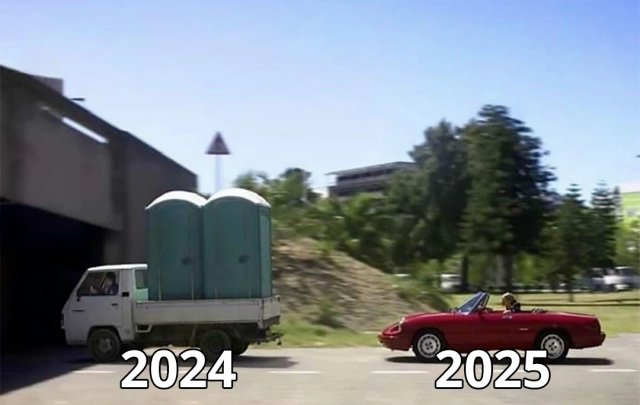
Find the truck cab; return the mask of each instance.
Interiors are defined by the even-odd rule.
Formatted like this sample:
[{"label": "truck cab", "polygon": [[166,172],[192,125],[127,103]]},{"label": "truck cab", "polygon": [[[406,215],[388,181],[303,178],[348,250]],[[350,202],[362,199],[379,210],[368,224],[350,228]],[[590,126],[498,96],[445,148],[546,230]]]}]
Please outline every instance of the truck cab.
[{"label": "truck cab", "polygon": [[61,327],[64,331],[67,344],[87,346],[95,360],[102,362],[117,361],[126,346],[141,349],[146,347],[177,346],[200,347],[208,358],[215,360],[222,351],[231,350],[237,356],[247,350],[249,344],[267,342],[280,339],[280,334],[270,332],[269,328],[280,321],[280,297],[237,299],[203,299],[164,301],[148,301],[147,264],[124,264],[93,267],[86,270],[67,300],[61,312]]},{"label": "truck cab", "polygon": [[61,316],[61,326],[64,330],[66,340],[69,345],[86,345],[92,331],[101,328],[110,329],[117,333],[123,343],[134,341],[134,331],[132,315],[132,307],[135,300],[147,300],[146,274],[147,266],[143,264],[123,265],[102,266],[90,268],[83,275],[64,305]]}]

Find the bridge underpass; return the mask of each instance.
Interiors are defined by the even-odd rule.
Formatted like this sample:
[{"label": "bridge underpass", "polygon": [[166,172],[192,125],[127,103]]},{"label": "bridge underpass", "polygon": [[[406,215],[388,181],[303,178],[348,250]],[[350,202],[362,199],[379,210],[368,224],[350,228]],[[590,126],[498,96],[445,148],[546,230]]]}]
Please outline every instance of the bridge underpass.
[{"label": "bridge underpass", "polygon": [[62,95],[62,84],[50,86],[31,75],[0,66],[0,198],[0,342],[2,357],[20,350],[33,351],[43,346],[57,346],[64,343],[60,322],[61,308],[86,267],[105,264],[145,262],[146,254],[146,225],[145,206],[160,195],[171,190],[197,191],[197,178],[195,174],[126,131],[121,130]]},{"label": "bridge underpass", "polygon": [[103,251],[105,230],[70,218],[46,212],[39,209],[8,201],[0,203],[0,264],[1,268],[0,281],[1,312],[0,317],[1,326],[0,330],[3,349],[12,352],[29,349],[35,347],[58,346],[64,344],[64,336],[59,323],[61,309],[85,268],[103,263]]}]

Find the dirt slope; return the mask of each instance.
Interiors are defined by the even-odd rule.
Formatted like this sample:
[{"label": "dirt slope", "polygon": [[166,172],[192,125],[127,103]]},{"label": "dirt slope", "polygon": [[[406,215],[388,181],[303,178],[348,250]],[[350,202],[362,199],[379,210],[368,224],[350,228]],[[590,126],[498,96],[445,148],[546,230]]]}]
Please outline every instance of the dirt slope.
[{"label": "dirt slope", "polygon": [[404,314],[427,309],[424,304],[403,300],[395,291],[392,277],[349,257],[342,253],[320,249],[316,241],[308,239],[299,239],[278,242],[274,245],[273,260],[275,293],[281,295],[284,315],[293,314],[313,323],[336,323],[340,326],[356,330],[375,330],[397,319]]}]

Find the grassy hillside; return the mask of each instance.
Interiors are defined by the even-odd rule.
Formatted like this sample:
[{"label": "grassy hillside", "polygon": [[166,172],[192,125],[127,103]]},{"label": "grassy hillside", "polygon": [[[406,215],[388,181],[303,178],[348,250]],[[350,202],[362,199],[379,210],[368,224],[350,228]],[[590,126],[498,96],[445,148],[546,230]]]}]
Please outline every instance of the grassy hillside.
[{"label": "grassy hillside", "polygon": [[[469,295],[423,296],[418,302],[416,289],[409,288],[402,281],[364,264],[344,254],[327,248],[322,244],[310,239],[291,239],[274,243],[274,291],[281,296],[283,313],[281,324],[273,329],[286,333],[282,345],[308,347],[378,345],[375,332],[408,313],[456,305]],[[597,314],[600,318],[606,331],[611,334],[639,331],[638,291],[620,293],[600,294],[576,294],[575,302],[569,303],[565,294],[533,294],[518,296],[525,307],[536,306],[556,310]],[[491,305],[500,308],[499,295],[492,295]]]},{"label": "grassy hillside", "polygon": [[283,318],[282,324],[278,329],[286,334],[282,344],[297,346],[320,346],[376,344],[375,335],[363,333],[367,331],[376,331],[405,314],[428,309],[427,305],[407,297],[394,283],[393,277],[357,261],[342,253],[326,249],[316,241],[309,239],[298,239],[278,242],[274,244],[274,284],[275,292],[282,297]]}]

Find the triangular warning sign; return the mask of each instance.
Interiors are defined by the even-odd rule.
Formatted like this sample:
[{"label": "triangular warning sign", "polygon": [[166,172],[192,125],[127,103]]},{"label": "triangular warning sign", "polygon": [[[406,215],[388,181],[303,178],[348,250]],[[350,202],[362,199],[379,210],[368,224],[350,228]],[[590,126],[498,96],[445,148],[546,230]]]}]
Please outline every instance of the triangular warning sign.
[{"label": "triangular warning sign", "polygon": [[206,153],[210,155],[229,155],[230,152],[227,146],[220,133],[216,133],[216,134]]}]

